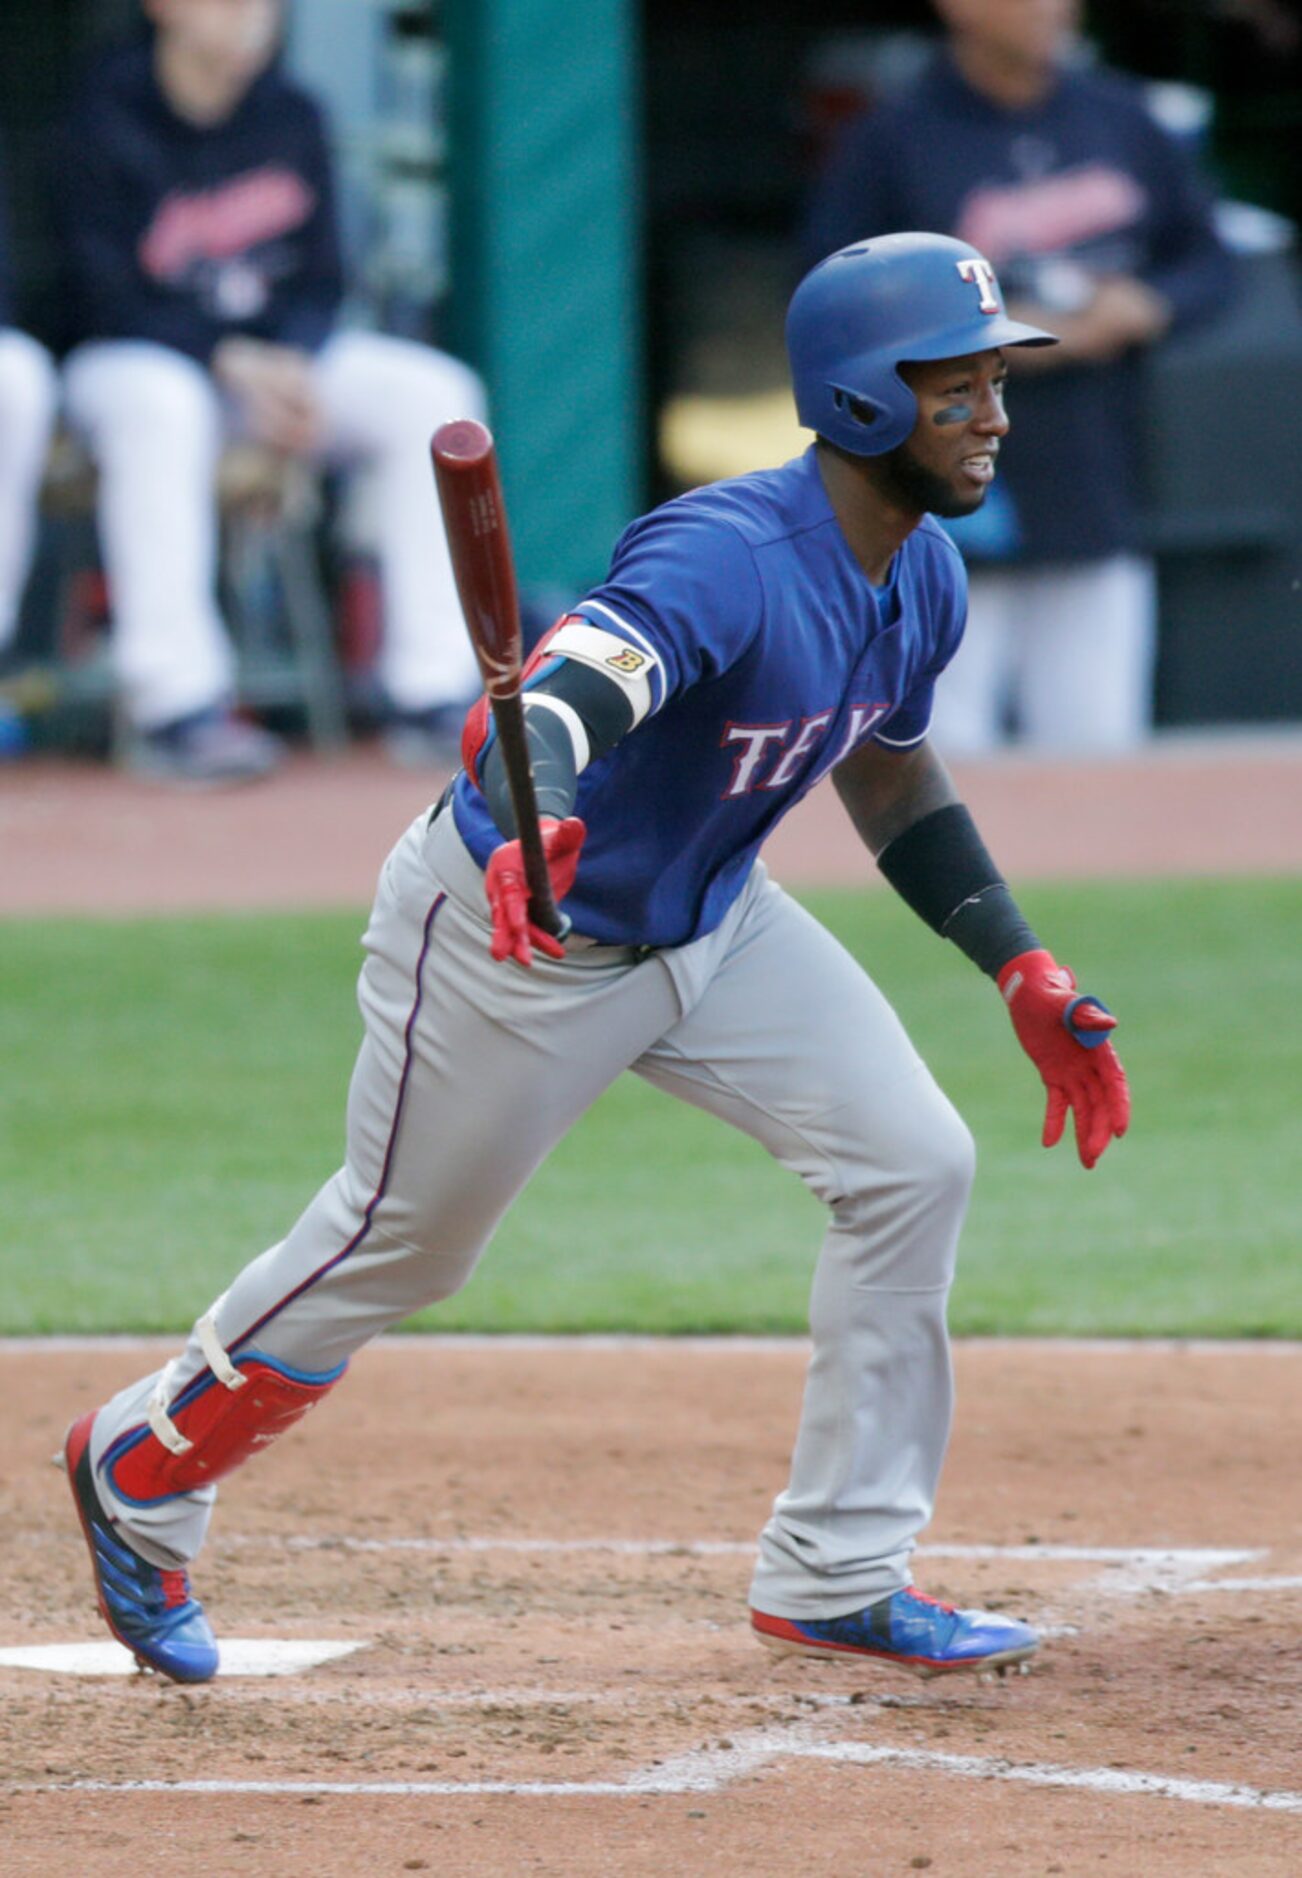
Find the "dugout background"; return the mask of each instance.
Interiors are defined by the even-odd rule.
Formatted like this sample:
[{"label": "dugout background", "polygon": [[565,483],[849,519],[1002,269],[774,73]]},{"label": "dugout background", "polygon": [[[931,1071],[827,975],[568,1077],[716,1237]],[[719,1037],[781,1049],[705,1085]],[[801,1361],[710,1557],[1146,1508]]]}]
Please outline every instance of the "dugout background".
[{"label": "dugout background", "polygon": [[[762,400],[782,388],[781,314],[793,277],[791,231],[818,149],[839,117],[906,65],[933,26],[926,0],[747,0],[588,0],[577,10],[561,0],[298,0],[290,19],[289,62],[327,101],[336,120],[356,318],[444,341],[476,361],[489,380],[523,577],[532,590],[563,594],[601,570],[612,539],[629,516],[683,483],[663,416],[676,400]],[[1302,463],[1294,415],[1302,405],[1302,308],[1291,226],[1302,219],[1302,58],[1297,41],[1273,50],[1217,0],[1095,0],[1088,30],[1102,55],[1148,79],[1198,86],[1215,104],[1202,148],[1222,195],[1286,218],[1245,228],[1244,293],[1219,326],[1167,348],[1150,377],[1150,528],[1161,572],[1162,628],[1157,717],[1169,726],[1302,719]],[[41,207],[45,134],[78,58],[137,19],[135,0],[6,0],[0,12],[0,120],[25,321],[57,345],[58,297]]]}]

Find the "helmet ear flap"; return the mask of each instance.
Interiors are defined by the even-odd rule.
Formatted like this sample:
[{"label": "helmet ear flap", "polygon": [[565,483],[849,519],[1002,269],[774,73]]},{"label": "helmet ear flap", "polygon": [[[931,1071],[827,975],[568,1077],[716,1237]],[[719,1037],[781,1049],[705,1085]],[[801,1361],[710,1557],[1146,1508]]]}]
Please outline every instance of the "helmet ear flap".
[{"label": "helmet ear flap", "polygon": [[854,454],[880,454],[892,448],[907,435],[914,421],[916,406],[907,387],[892,373],[899,392],[893,400],[831,381],[827,384],[837,427],[831,439]]}]

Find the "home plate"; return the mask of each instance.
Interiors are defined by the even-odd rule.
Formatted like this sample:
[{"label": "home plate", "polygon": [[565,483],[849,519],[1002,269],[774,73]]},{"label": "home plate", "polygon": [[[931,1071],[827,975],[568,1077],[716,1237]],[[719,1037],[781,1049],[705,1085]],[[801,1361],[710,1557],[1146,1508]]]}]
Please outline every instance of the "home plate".
[{"label": "home plate", "polygon": [[[219,1643],[219,1677],[259,1677],[289,1675],[307,1670],[365,1647],[365,1642],[333,1640],[222,1638]],[[134,1675],[138,1670],[132,1653],[113,1640],[0,1649],[0,1666],[83,1676]]]}]

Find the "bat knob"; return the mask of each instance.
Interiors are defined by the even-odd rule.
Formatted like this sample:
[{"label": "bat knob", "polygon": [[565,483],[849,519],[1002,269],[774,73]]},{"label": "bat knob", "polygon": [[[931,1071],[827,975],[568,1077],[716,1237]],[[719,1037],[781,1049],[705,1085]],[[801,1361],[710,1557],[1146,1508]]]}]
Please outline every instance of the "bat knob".
[{"label": "bat knob", "polygon": [[435,431],[431,444],[431,453],[435,464],[452,469],[478,466],[492,454],[494,447],[493,437],[487,427],[474,419],[457,419],[444,423]]}]

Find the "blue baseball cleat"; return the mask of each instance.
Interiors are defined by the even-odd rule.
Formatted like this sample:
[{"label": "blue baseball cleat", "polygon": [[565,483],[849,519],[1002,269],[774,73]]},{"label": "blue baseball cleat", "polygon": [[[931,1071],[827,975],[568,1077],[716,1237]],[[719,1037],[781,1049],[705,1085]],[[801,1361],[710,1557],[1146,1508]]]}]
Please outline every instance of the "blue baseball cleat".
[{"label": "blue baseball cleat", "polygon": [[894,1662],[924,1677],[964,1670],[1003,1669],[1029,1659],[1039,1644],[1035,1631],[1022,1622],[985,1612],[959,1610],[907,1587],[853,1614],[822,1620],[794,1620],[751,1610],[751,1621],[760,1641],[777,1652],[823,1658],[837,1656],[871,1657]]},{"label": "blue baseball cleat", "polygon": [[68,1431],[62,1455],[91,1558],[100,1612],[113,1635],[131,1651],[142,1668],[152,1669],[178,1683],[202,1683],[214,1678],[218,1667],[218,1646],[201,1604],[191,1596],[188,1575],[184,1570],[160,1570],[132,1550],[117,1534],[114,1524],[105,1514],[96,1492],[90,1458],[90,1438],[94,1411],[81,1416]]}]

